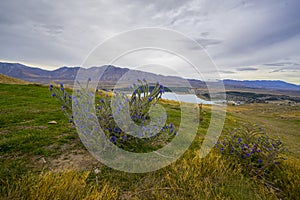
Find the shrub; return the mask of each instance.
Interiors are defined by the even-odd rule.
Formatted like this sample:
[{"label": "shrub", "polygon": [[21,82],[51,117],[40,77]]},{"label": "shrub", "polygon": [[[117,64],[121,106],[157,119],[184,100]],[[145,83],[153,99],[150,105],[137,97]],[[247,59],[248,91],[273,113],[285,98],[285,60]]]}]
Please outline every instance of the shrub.
[{"label": "shrub", "polygon": [[270,137],[264,132],[262,128],[257,125],[244,124],[239,128],[235,129],[228,134],[225,135],[217,142],[216,147],[220,153],[230,159],[234,162],[235,161],[243,167],[243,171],[251,175],[267,181],[270,174],[276,165],[280,164],[284,158],[283,159],[282,154],[286,149],[280,139],[275,139]]},{"label": "shrub", "polygon": [[[123,93],[115,93],[111,96],[104,92],[97,90],[96,101],[96,114],[101,128],[112,143],[126,150],[136,152],[146,152],[155,150],[161,147],[170,141],[177,134],[176,129],[173,123],[165,124],[158,130],[156,124],[165,120],[160,112],[155,112],[155,108],[150,112],[151,108],[154,108],[164,92],[164,86],[158,83],[150,89],[149,85],[146,80],[138,80],[138,84],[132,84],[133,92],[131,96],[129,96]],[[73,124],[76,125],[73,121],[72,110],[72,101],[73,97],[69,94],[61,83],[60,87],[55,87],[50,84],[50,90],[52,93],[52,97],[56,97],[62,104],[62,109]],[[132,132],[129,134],[120,128],[118,123],[122,123],[122,117],[125,116],[120,113],[129,111],[130,117],[133,122],[143,130],[143,132]],[[116,99],[118,103],[113,105],[115,109],[111,108],[112,98]],[[118,116],[119,120],[118,121],[112,116]],[[84,92],[88,89],[81,88]],[[123,122],[128,123],[124,118]],[[146,131],[147,135],[144,134]]]}]

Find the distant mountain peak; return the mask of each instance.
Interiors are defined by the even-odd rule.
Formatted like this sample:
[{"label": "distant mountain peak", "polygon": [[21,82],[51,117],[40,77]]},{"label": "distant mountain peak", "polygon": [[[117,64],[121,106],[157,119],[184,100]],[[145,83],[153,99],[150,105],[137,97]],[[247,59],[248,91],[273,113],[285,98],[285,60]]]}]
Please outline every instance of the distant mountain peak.
[{"label": "distant mountain peak", "polygon": [[285,82],[281,80],[238,80],[224,79],[223,82],[225,85],[230,86],[241,86],[249,88],[272,89],[275,90],[299,90],[300,92],[300,86],[295,84]]},{"label": "distant mountain peak", "polygon": [[[31,67],[18,63],[10,63],[0,62],[0,73],[9,76],[27,81],[32,82],[47,84],[54,81],[70,84],[72,85],[76,77],[78,71],[81,67],[72,67],[64,66],[55,70],[51,71],[38,68]],[[180,77],[170,76],[165,76],[136,70],[132,70],[127,68],[122,68],[111,65],[107,65],[105,66],[97,66],[100,67],[106,67],[105,72],[101,78],[102,81],[111,83],[116,83],[125,74],[129,75],[128,79],[129,78],[133,80],[141,79],[145,78],[146,80],[154,83],[160,80],[165,80],[173,83],[179,86],[185,85],[187,80],[193,88],[206,88],[205,82],[199,80],[193,79],[184,79]],[[282,81],[283,80],[238,80],[224,79],[223,82],[226,88],[239,88],[237,87],[247,88],[277,90],[283,90],[300,91],[300,86]]]}]

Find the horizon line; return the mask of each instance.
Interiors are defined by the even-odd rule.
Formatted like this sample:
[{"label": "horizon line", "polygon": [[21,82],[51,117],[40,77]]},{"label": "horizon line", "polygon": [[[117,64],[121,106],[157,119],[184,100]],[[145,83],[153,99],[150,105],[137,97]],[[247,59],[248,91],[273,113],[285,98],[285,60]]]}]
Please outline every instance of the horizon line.
[{"label": "horizon line", "polygon": [[[15,61],[4,60],[0,60],[0,63],[16,64],[20,64],[25,66],[28,67],[40,69],[48,71],[54,71],[64,67],[71,68],[83,68],[83,67],[79,65],[77,66],[62,65],[61,67],[55,67],[42,65],[25,62]],[[233,80],[231,81],[279,81],[295,85],[300,87],[300,82],[297,83],[293,82],[286,81],[282,79],[238,79],[224,78],[217,81]],[[173,76],[174,78],[174,75],[166,75],[150,72],[140,70],[136,70],[138,71],[155,74],[158,75],[169,76]],[[118,66],[114,65],[108,65],[113,67],[125,69],[134,70],[127,67]],[[188,78],[176,76],[175,77],[187,79],[191,80],[195,80],[202,81],[202,80],[194,78]],[[102,66],[92,66],[95,67],[101,67],[106,66],[104,65]],[[54,69],[49,69],[48,67],[52,68]]]}]

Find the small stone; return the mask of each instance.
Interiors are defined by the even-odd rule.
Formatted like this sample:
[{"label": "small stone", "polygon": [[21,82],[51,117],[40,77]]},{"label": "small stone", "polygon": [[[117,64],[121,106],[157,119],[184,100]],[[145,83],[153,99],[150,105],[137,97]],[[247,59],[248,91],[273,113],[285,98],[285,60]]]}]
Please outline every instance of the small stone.
[{"label": "small stone", "polygon": [[44,157],[41,158],[44,164],[46,164],[47,163]]},{"label": "small stone", "polygon": [[48,124],[57,124],[57,122],[55,121],[49,121]]},{"label": "small stone", "polygon": [[101,171],[97,168],[94,170],[95,174],[97,174]]}]

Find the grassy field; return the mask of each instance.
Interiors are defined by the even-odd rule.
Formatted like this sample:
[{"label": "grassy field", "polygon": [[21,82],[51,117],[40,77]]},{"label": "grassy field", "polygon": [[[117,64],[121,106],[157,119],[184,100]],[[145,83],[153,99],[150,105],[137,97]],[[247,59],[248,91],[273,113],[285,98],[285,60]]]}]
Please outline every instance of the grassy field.
[{"label": "grassy field", "polygon": [[[275,189],[271,189],[258,179],[243,173],[241,166],[222,157],[218,151],[213,151],[206,157],[201,160],[198,156],[198,150],[208,127],[210,116],[210,107],[204,107],[204,121],[200,124],[197,137],[187,152],[178,160],[169,166],[154,172],[142,174],[131,174],[114,170],[103,165],[92,157],[82,144],[76,132],[69,123],[61,110],[61,106],[57,100],[51,97],[47,87],[38,85],[18,85],[0,84],[0,199],[281,199],[296,199],[300,197],[299,187],[300,183],[300,165],[298,144],[300,140],[300,123],[299,116],[300,106],[289,107],[285,106],[262,104],[235,106],[228,107],[228,112],[224,132],[229,128],[239,126],[239,122],[259,123],[271,136],[280,136],[290,151],[285,157],[289,158],[273,173]],[[162,104],[168,112],[170,120],[177,123],[180,116],[180,110],[176,103],[164,101]],[[47,124],[51,121],[56,121],[56,124]],[[99,173],[95,173],[95,169],[99,169]]]},{"label": "grassy field", "polygon": [[260,124],[266,131],[266,132],[275,137],[280,137],[284,143],[288,146],[290,153],[293,157],[300,159],[300,149],[299,145],[300,141],[300,136],[299,132],[300,128],[300,104],[294,106],[290,106],[286,104],[271,104],[249,104],[238,106],[232,106],[228,107],[227,111],[229,116],[239,121],[251,122],[253,123]]}]

